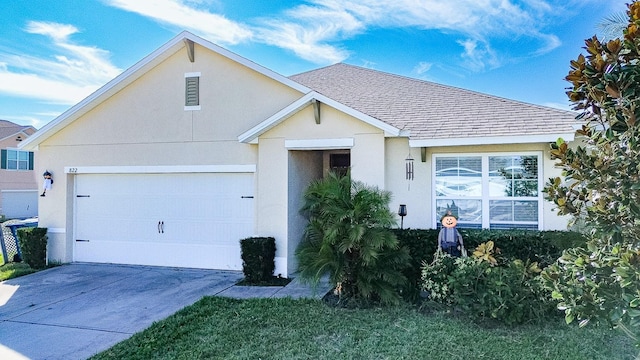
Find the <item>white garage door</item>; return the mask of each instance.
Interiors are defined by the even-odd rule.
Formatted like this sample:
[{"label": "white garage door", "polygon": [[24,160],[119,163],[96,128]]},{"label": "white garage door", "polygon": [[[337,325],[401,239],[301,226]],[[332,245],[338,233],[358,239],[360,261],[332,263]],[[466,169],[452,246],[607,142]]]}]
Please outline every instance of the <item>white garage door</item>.
[{"label": "white garage door", "polygon": [[74,261],[93,262],[242,270],[239,240],[253,235],[254,223],[253,173],[190,173],[186,174],[84,174],[76,176]]}]

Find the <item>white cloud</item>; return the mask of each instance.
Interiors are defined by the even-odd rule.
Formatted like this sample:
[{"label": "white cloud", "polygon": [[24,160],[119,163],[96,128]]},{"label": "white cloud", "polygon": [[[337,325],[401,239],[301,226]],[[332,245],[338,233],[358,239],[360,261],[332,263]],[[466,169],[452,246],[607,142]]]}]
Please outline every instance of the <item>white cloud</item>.
[{"label": "white cloud", "polygon": [[432,63],[426,62],[421,62],[415,67],[414,68],[414,73],[421,75],[429,71],[433,65]]},{"label": "white cloud", "polygon": [[540,34],[539,37],[542,41],[542,45],[532,55],[542,55],[547,53],[561,46],[562,44],[561,40],[555,35],[549,34],[550,35],[544,34]]},{"label": "white cloud", "polygon": [[62,104],[73,104],[79,101],[97,88],[94,86],[79,86],[71,83],[58,80],[45,78],[36,74],[27,74],[13,73],[1,67],[0,72],[0,91],[14,96],[39,99]]},{"label": "white cloud", "polygon": [[308,0],[278,14],[266,14],[251,25],[235,22],[207,8],[208,1],[196,0],[103,0],[109,5],[154,19],[159,22],[198,33],[215,42],[226,44],[234,44],[244,41],[255,41],[287,49],[303,59],[320,64],[341,62],[351,55],[349,51],[340,45],[341,40],[350,39],[372,28],[413,28],[446,32],[483,45],[482,51],[488,56],[478,56],[478,47],[475,52],[465,51],[461,60],[472,69],[477,70],[499,66],[501,56],[509,56],[507,49],[499,53],[492,49],[492,40],[496,38],[507,39],[530,38],[529,42],[538,46],[528,51],[530,56],[543,54],[559,46],[558,36],[544,32],[542,20],[558,11],[560,0],[463,0],[453,1],[431,0],[349,0]]},{"label": "white cloud", "polygon": [[[267,21],[263,24],[266,29],[260,30],[265,42],[291,50],[304,59],[317,59],[317,62],[341,60],[339,56],[347,56],[348,52],[332,44],[344,39],[353,37],[371,28],[413,28],[441,31],[458,35],[470,39],[468,45],[476,44],[474,49],[467,47],[461,58],[475,71],[500,66],[498,54],[490,47],[493,38],[512,39],[524,37],[532,38],[540,47],[530,50],[532,56],[548,52],[560,45],[558,37],[552,34],[545,34],[541,28],[540,20],[554,11],[552,4],[543,0],[463,0],[446,2],[439,0],[398,0],[392,1],[370,0],[310,0],[307,4],[298,6],[289,10],[278,20]],[[281,31],[287,32],[286,41],[281,41]],[[318,56],[317,49],[332,56]],[[481,50],[477,44],[483,45]]]},{"label": "white cloud", "polygon": [[45,35],[50,37],[56,41],[60,42],[65,41],[69,36],[78,32],[78,30],[75,26],[71,25],[54,23],[48,22],[38,22],[32,21],[27,24],[25,31],[35,34]]},{"label": "white cloud", "polygon": [[60,53],[50,58],[39,58],[22,54],[18,55],[0,54],[0,93],[4,93],[14,96],[30,98],[61,104],[75,104],[105,83],[120,73],[120,69],[111,64],[108,58],[109,52],[97,48],[77,45],[70,41],[69,37],[79,31],[70,25],[46,22],[29,22],[24,30],[29,33],[43,35],[52,39],[54,48]]},{"label": "white cloud", "polygon": [[332,33],[337,30],[324,27],[306,28],[298,24],[292,23],[280,23],[272,22],[269,28],[264,28],[259,31],[259,38],[265,43],[289,50],[301,58],[314,63],[334,63],[341,62],[350,55],[347,51],[323,42],[328,37],[328,33]]},{"label": "white cloud", "polygon": [[463,41],[458,41],[458,44],[462,46],[464,50],[461,56],[466,67],[471,70],[476,71],[482,71],[488,68],[497,68],[500,64],[495,53],[487,43],[472,39],[467,39]]},{"label": "white cloud", "polygon": [[217,43],[233,45],[252,38],[252,31],[246,26],[228,19],[221,15],[212,13],[208,10],[194,7],[203,5],[202,1],[159,0],[104,0],[108,5],[139,14],[153,19],[159,22],[172,25],[180,28],[189,30]]}]

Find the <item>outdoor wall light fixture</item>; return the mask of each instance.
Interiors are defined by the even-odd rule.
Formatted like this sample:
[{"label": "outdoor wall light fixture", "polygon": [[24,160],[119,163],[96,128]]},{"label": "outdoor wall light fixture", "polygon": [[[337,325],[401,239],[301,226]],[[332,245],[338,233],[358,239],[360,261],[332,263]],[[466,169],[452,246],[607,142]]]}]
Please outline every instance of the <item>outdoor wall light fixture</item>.
[{"label": "outdoor wall light fixture", "polygon": [[39,196],[44,197],[46,193],[46,191],[51,189],[53,182],[52,175],[47,169],[43,174],[44,179],[43,184],[43,193]]},{"label": "outdoor wall light fixture", "polygon": [[403,220],[404,218],[407,214],[407,209],[405,204],[400,204],[398,212],[398,214],[401,218],[401,229],[403,229]]}]

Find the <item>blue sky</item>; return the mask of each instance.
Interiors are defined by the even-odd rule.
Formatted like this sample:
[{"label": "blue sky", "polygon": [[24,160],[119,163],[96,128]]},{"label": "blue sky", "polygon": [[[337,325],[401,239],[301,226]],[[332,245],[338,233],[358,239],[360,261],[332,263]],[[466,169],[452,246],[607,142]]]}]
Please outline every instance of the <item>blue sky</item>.
[{"label": "blue sky", "polygon": [[563,79],[569,68],[569,61],[581,54],[584,39],[598,33],[598,24],[607,16],[625,11],[628,0],[311,0],[303,1],[269,0],[2,0],[0,8],[0,119],[41,127],[172,38],[182,30],[190,31],[255,62],[286,76],[339,62],[343,62],[531,103],[568,109],[565,90],[568,84]]}]

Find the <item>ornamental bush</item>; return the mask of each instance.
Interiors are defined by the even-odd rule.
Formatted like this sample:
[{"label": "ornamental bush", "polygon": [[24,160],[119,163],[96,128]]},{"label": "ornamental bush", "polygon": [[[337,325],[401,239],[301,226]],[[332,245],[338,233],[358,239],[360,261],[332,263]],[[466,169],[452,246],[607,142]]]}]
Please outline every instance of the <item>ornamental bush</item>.
[{"label": "ornamental bush", "polygon": [[275,255],[276,251],[275,240],[273,237],[253,237],[240,240],[241,250],[241,257],[243,261],[243,271],[245,279],[248,283],[258,283],[271,280],[275,267]]},{"label": "ornamental bush", "polygon": [[456,261],[457,266],[448,280],[452,293],[452,302],[457,305],[469,315],[477,319],[490,318],[498,320],[507,324],[519,324],[544,318],[554,313],[555,306],[548,297],[539,274],[540,270],[536,263],[528,263],[518,259],[514,260],[503,266],[491,266],[487,261],[479,261],[473,258],[462,258]]},{"label": "ornamental bush", "polygon": [[422,288],[429,300],[444,304],[453,304],[452,290],[449,282],[449,278],[456,268],[456,259],[446,253],[440,252],[430,264],[424,264],[421,274],[422,280]]},{"label": "ornamental bush", "polygon": [[422,270],[422,288],[428,295],[429,300],[455,307],[463,311],[474,319],[490,318],[509,324],[517,324],[542,319],[554,313],[554,305],[547,296],[540,275],[540,269],[537,263],[516,259],[498,266],[493,242],[489,241],[478,246],[471,257],[453,258],[446,254],[439,253],[431,263],[424,266]]},{"label": "ornamental bush", "polygon": [[[516,259],[531,263],[537,262],[539,267],[543,268],[555,262],[562,254],[563,250],[586,244],[586,239],[581,233],[566,231],[503,230],[458,229],[463,236],[466,247],[469,252],[480,244],[492,241],[500,251],[501,255],[500,259],[505,264]],[[424,263],[431,263],[437,248],[437,238],[439,230],[435,229],[395,229],[394,233],[397,237],[400,245],[408,250],[410,257],[409,266],[404,270],[404,274],[407,278],[407,285],[403,290],[403,297],[409,301],[418,301],[423,277],[421,271]]]},{"label": "ornamental bush", "polygon": [[17,229],[17,233],[20,247],[23,259],[32,269],[42,269],[46,267],[47,247],[47,228],[42,228],[36,227],[34,228],[23,228]]},{"label": "ornamental bush", "polygon": [[578,132],[582,141],[579,146],[571,146],[561,139],[551,145],[550,153],[557,168],[562,169],[562,176],[549,179],[544,190],[547,199],[553,201],[561,215],[571,215],[589,225],[591,238],[587,245],[579,249],[567,251],[558,262],[546,270],[545,279],[559,305],[565,312],[566,322],[578,320],[581,326],[593,322],[605,324],[622,330],[633,338],[640,347],[640,277],[638,273],[640,253],[640,19],[640,0],[627,4],[627,12],[619,24],[622,32],[606,43],[594,36],[585,40],[585,52],[570,62],[570,70],[565,79],[571,84],[567,94],[583,125]]},{"label": "ornamental bush", "polygon": [[409,262],[408,250],[400,247],[397,239],[390,229],[395,223],[395,215],[389,211],[390,193],[352,180],[347,176],[341,176],[331,173],[324,178],[311,183],[304,194],[303,212],[309,219],[303,238],[296,251],[301,279],[316,284],[322,276],[328,275],[331,283],[335,285],[342,303],[363,304],[372,302],[397,303],[401,300],[400,291],[406,284],[406,278],[402,272]]}]

